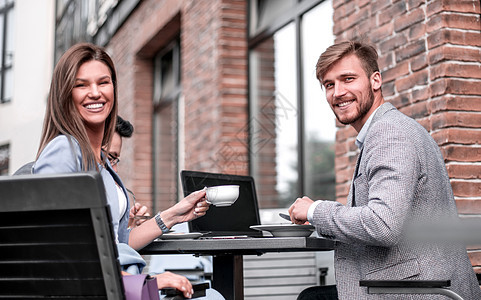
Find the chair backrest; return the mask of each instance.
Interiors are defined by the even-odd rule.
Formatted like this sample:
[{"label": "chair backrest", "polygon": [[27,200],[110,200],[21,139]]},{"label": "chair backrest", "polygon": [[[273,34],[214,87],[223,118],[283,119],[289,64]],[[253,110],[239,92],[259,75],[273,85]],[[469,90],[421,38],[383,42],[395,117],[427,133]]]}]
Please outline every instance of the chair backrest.
[{"label": "chair backrest", "polygon": [[52,297],[56,299],[124,299],[123,289],[117,252],[114,242],[110,211],[106,201],[105,191],[100,175],[96,173],[78,173],[59,175],[34,175],[6,176],[0,177],[0,196],[1,200],[0,213],[0,299],[7,297],[22,299]]}]

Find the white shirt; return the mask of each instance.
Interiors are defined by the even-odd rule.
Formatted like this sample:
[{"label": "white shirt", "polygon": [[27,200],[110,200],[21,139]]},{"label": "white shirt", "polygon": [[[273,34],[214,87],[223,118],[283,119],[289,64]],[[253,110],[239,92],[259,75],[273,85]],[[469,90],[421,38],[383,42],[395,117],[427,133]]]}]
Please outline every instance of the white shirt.
[{"label": "white shirt", "polygon": [[[356,138],[355,144],[360,150],[363,145],[365,139],[367,135],[367,133],[373,118],[379,107],[370,115],[370,116],[359,132]],[[313,215],[316,208],[322,200],[318,200],[313,203],[310,206],[307,213],[307,219],[309,223],[313,223]]]}]

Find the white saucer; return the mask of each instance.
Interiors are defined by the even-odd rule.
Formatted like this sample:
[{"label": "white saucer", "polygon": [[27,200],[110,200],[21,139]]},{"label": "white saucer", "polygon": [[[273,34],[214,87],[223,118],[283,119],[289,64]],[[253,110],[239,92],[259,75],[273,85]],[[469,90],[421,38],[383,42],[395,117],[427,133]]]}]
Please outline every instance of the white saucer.
[{"label": "white saucer", "polygon": [[202,236],[202,233],[197,232],[187,233],[177,232],[179,233],[167,233],[160,236],[159,239],[165,239],[163,240],[174,239],[194,239],[199,237]]},{"label": "white saucer", "polygon": [[307,237],[311,235],[315,228],[311,225],[284,224],[279,224],[277,225],[254,225],[249,227],[252,229],[262,231],[267,231],[271,233],[275,237]]}]

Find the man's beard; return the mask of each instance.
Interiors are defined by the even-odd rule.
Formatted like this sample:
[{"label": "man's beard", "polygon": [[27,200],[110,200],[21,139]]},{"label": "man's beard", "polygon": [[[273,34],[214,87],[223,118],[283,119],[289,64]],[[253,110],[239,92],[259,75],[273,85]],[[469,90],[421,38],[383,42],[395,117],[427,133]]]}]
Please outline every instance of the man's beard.
[{"label": "man's beard", "polygon": [[344,125],[348,125],[353,123],[362,118],[368,113],[372,106],[374,101],[374,95],[372,91],[371,84],[369,86],[368,101],[360,103],[360,110],[352,117],[347,119],[341,120],[339,116],[335,113],[336,117],[340,123]]}]

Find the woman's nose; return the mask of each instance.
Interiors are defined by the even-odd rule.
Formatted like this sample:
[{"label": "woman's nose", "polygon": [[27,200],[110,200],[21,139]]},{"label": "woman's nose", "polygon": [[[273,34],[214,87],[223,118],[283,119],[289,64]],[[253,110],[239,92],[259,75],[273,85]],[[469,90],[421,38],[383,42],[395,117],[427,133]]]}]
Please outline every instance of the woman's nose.
[{"label": "woman's nose", "polygon": [[97,85],[96,84],[92,84],[94,85],[91,85],[89,95],[87,95],[91,98],[94,98],[95,99],[99,97],[100,97],[100,92]]}]

